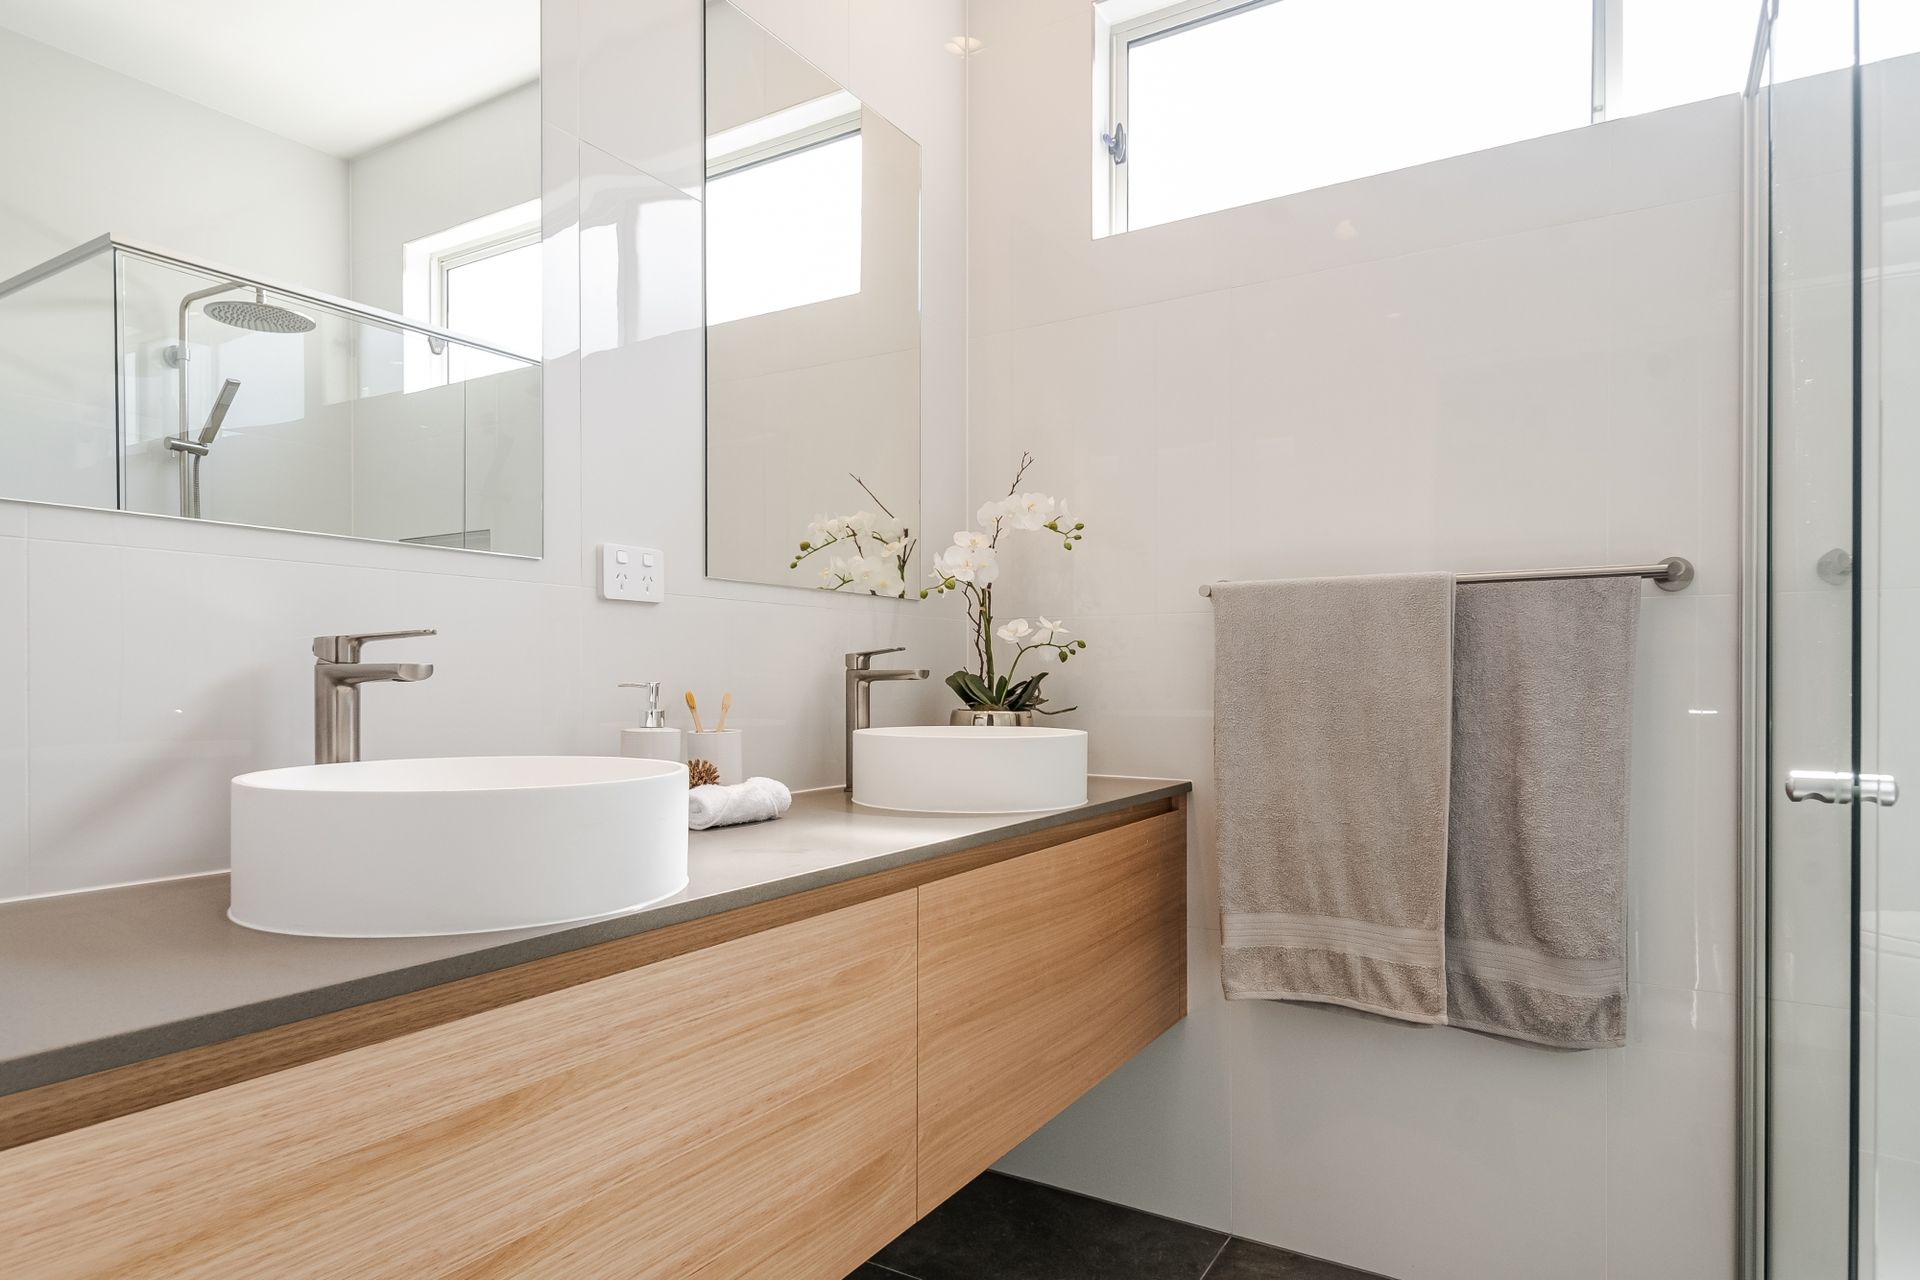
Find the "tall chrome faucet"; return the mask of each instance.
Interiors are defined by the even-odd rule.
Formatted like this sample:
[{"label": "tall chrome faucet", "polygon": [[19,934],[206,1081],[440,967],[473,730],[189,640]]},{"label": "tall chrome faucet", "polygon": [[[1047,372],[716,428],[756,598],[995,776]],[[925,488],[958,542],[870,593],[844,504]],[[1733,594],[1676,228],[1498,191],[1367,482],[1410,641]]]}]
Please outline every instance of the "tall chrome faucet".
[{"label": "tall chrome faucet", "polygon": [[359,662],[361,646],[369,642],[436,635],[434,628],[402,631],[321,636],[314,639],[315,669],[315,762],[322,765],[360,760],[360,686],[373,682],[414,682],[429,679],[435,668],[430,664]]},{"label": "tall chrome faucet", "polygon": [[873,656],[904,651],[902,646],[866,651],[859,651],[846,654],[846,711],[845,724],[846,782],[844,790],[850,793],[853,788],[853,734],[855,730],[870,727],[871,717],[870,685],[875,681],[924,680],[930,676],[927,669],[872,670],[870,664]]}]

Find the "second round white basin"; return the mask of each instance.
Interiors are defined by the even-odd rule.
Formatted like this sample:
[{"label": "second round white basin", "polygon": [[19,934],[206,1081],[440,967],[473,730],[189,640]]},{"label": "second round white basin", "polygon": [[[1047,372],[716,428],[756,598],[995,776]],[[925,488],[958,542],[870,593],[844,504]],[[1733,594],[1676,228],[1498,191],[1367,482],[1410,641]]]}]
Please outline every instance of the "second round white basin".
[{"label": "second round white basin", "polygon": [[687,769],[673,762],[617,758],[536,756],[390,760],[295,767],[241,775],[231,783],[231,920],[269,932],[336,937],[396,937],[491,931],[561,924],[624,912],[669,897],[688,884]]},{"label": "second round white basin", "polygon": [[869,807],[927,813],[1007,813],[1052,811],[1087,803],[1088,735],[1080,730],[1037,727],[916,726],[858,730],[853,734],[854,802]]}]

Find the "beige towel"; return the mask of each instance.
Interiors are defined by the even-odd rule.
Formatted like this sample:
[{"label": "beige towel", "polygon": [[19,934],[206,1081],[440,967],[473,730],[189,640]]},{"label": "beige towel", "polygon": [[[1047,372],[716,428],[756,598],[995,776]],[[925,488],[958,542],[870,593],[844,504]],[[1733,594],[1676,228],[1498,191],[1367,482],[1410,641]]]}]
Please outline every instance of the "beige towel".
[{"label": "beige towel", "polygon": [[1445,1022],[1444,922],[1454,582],[1447,574],[1221,584],[1215,585],[1215,767],[1218,795],[1224,991],[1229,999],[1288,999],[1335,1004],[1419,1023]]},{"label": "beige towel", "polygon": [[1636,578],[1461,585],[1456,600],[1453,757],[1447,924],[1448,1021],[1452,1025],[1568,1049],[1620,1045],[1625,1039],[1627,827],[1633,667],[1640,584]]}]

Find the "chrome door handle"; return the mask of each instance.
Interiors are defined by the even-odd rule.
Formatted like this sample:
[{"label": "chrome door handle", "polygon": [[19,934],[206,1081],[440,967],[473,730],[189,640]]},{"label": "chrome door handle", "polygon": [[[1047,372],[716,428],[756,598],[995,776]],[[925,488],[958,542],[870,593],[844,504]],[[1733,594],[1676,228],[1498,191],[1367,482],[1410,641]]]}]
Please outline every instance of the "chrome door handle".
[{"label": "chrome door handle", "polygon": [[1851,804],[1855,799],[1889,808],[1898,802],[1899,792],[1897,780],[1890,775],[1868,774],[1855,775],[1843,772],[1797,771],[1789,772],[1785,787],[1789,801],[1798,802],[1809,800],[1830,804]]}]

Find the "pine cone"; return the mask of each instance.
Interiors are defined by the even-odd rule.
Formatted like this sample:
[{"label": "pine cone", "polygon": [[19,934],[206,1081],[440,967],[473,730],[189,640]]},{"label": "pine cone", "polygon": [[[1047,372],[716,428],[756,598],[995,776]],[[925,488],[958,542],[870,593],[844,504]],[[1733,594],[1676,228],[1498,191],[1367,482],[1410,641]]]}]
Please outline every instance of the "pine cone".
[{"label": "pine cone", "polygon": [[719,779],[717,767],[711,762],[703,759],[696,758],[689,760],[689,787],[718,784]]}]

